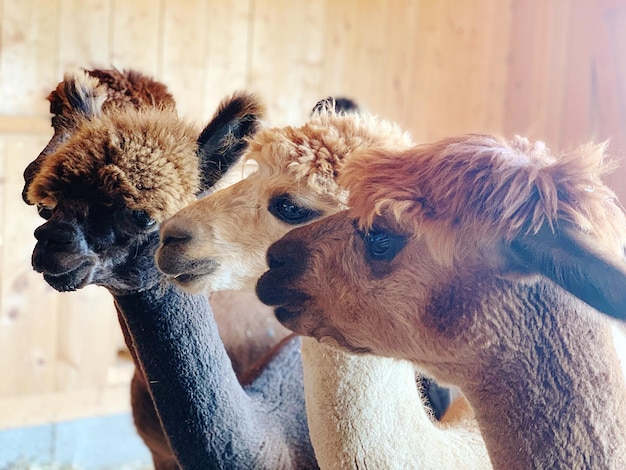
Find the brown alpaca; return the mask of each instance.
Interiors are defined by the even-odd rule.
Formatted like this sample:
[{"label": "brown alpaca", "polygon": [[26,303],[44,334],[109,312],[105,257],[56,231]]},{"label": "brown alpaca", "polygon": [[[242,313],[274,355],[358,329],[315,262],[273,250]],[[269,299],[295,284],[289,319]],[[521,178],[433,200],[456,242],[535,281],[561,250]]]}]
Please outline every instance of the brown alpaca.
[{"label": "brown alpaca", "polygon": [[[301,127],[272,128],[262,129],[252,137],[246,158],[258,162],[258,170],[243,180],[194,202],[163,223],[157,261],[159,268],[188,290],[253,289],[257,279],[265,269],[265,250],[292,228],[337,212],[346,207],[347,193],[336,181],[339,169],[358,149],[387,145],[396,148],[411,148],[411,139],[398,126],[367,114],[337,114],[320,109]],[[302,354],[308,423],[317,459],[321,468],[431,468],[490,468],[489,458],[479,433],[469,426],[441,429],[433,422],[415,385],[415,367],[410,363],[384,358],[356,356],[321,345],[309,338],[303,338]]]},{"label": "brown alpaca", "polygon": [[[103,200],[110,198],[141,218],[143,208],[149,207],[151,212],[145,220],[157,222],[194,198],[200,185],[204,186],[220,176],[220,170],[227,169],[231,162],[225,160],[229,146],[218,148],[219,158],[210,162],[214,167],[202,168],[203,174],[198,171],[199,158],[195,158],[197,130],[183,124],[176,118],[174,101],[164,86],[134,71],[120,72],[114,69],[87,71],[66,77],[49,96],[55,134],[42,153],[25,171],[24,199],[31,203],[36,202],[43,218],[51,217],[60,200],[67,206],[67,198]],[[265,356],[286,334],[284,329],[267,316],[268,309],[249,297],[226,293],[211,298],[220,332],[236,373],[250,382],[256,377],[247,371]],[[121,326],[127,344],[137,366],[131,385],[131,404],[136,427],[150,450],[157,470],[179,467],[161,426],[126,322],[116,301]],[[119,283],[134,276],[131,265],[127,264],[127,271],[121,270],[106,279],[101,272],[92,279],[73,283],[61,281],[59,277],[46,274],[48,282],[60,290],[70,290],[82,287],[83,282],[94,282],[119,292]],[[35,264],[44,273],[54,271],[52,250],[33,259]],[[141,155],[141,143],[134,147],[132,142],[142,142],[142,134],[153,138],[151,152],[134,159],[124,153]],[[169,159],[179,158],[176,164],[181,175],[173,173],[158,173],[159,163]],[[253,101],[248,110],[243,110],[250,124],[233,124],[242,128],[255,124],[249,117],[263,112],[263,107]],[[220,128],[213,123],[203,133],[211,141],[211,131],[220,134]],[[61,252],[57,264],[67,263],[71,254]],[[149,165],[149,171],[137,172],[132,169],[140,164]],[[69,235],[74,230],[66,223],[56,236],[67,230]],[[256,366],[257,376],[265,370],[262,362]],[[112,160],[108,163],[102,160],[101,149],[108,149],[104,156]],[[113,209],[102,214],[103,225]],[[107,253],[112,263],[120,254]],[[148,277],[151,270],[147,264],[142,272]],[[136,251],[134,262],[140,262],[142,258]],[[169,187],[168,191],[157,190],[162,186]],[[229,125],[222,116],[221,125]],[[130,250],[138,250],[140,245],[134,245]],[[152,264],[152,256],[148,252],[148,261]],[[241,145],[233,138],[232,145]]]},{"label": "brown alpaca", "polygon": [[626,468],[626,389],[613,338],[615,324],[592,307],[621,319],[626,311],[626,266],[624,262],[626,218],[613,193],[599,179],[606,170],[603,147],[586,147],[570,155],[554,156],[541,144],[519,138],[509,143],[486,136],[468,135],[406,150],[383,149],[362,151],[347,163],[339,180],[350,190],[349,210],[293,231],[271,247],[268,254],[269,271],[258,281],[257,292],[262,300],[276,307],[276,316],[291,329],[348,350],[409,359],[432,373],[437,379],[459,385],[474,408],[495,469],[554,468]]}]

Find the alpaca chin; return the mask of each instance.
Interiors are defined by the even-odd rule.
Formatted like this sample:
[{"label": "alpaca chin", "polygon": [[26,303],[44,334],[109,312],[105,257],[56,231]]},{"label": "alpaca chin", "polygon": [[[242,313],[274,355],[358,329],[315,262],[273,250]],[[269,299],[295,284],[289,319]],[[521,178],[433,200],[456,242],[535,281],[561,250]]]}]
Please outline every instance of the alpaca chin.
[{"label": "alpaca chin", "polygon": [[93,277],[93,266],[90,262],[85,262],[75,269],[66,273],[58,275],[45,272],[43,274],[44,279],[51,287],[60,292],[68,292],[78,290],[90,284]]}]

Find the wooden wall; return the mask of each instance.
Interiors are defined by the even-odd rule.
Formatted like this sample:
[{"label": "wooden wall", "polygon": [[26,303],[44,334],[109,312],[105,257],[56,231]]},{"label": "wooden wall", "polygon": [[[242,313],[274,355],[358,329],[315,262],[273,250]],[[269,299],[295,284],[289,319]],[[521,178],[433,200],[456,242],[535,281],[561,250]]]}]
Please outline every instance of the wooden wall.
[{"label": "wooden wall", "polygon": [[[181,114],[200,123],[210,118],[220,98],[241,87],[259,92],[268,103],[270,124],[301,123],[315,101],[330,94],[352,96],[366,109],[397,121],[421,141],[461,132],[519,133],[546,141],[554,150],[564,151],[589,140],[612,139],[612,148],[618,156],[626,146],[626,0],[159,0],[0,0],[0,428],[127,410],[130,363],[123,358],[123,344],[108,292],[94,286],[70,295],[54,292],[30,267],[30,254],[34,245],[33,230],[40,222],[33,208],[21,203],[22,170],[43,148],[51,134],[46,96],[67,71],[78,67],[109,66],[138,69],[166,82],[177,99]],[[610,179],[622,199],[626,201],[625,166]]]}]

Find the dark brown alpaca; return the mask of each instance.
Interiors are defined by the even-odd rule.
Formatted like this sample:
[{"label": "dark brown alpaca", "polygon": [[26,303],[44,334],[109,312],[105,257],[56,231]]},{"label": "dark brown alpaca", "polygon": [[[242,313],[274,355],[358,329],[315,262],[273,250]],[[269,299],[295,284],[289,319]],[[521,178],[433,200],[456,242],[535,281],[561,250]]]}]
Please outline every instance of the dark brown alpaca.
[{"label": "dark brown alpaca", "polygon": [[[243,138],[256,129],[256,121],[264,109],[253,97],[243,94],[224,102],[199,139],[200,157],[196,156],[196,130],[178,121],[171,97],[158,101],[143,100],[155,106],[108,105],[107,88],[89,73],[67,78],[51,95],[54,117],[55,138],[25,172],[24,200],[36,204],[47,222],[36,230],[37,245],[33,253],[33,266],[59,291],[76,290],[88,284],[103,285],[113,293],[125,339],[138,366],[131,386],[133,413],[140,433],[150,448],[157,468],[179,468],[161,426],[161,419],[181,465],[188,469],[262,462],[270,467],[277,463],[315,467],[304,416],[301,370],[291,363],[299,358],[298,341],[288,341],[245,391],[239,386],[205,296],[188,296],[164,281],[152,262],[160,221],[210,187],[246,147]],[[280,420],[280,427],[262,408],[277,406],[283,401],[289,419]],[[222,413],[240,413],[246,425],[242,426]],[[296,419],[296,423],[282,435],[281,428]],[[258,399],[259,409],[245,413]],[[155,413],[152,398],[157,405],[161,418]],[[281,380],[291,381],[281,391]],[[259,424],[255,412],[266,421]],[[148,388],[145,372],[152,385]]]}]

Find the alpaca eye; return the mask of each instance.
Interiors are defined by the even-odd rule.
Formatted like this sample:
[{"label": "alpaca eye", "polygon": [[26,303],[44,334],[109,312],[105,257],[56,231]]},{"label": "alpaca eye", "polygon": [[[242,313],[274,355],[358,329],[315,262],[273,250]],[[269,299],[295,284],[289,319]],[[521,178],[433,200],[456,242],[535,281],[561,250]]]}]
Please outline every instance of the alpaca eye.
[{"label": "alpaca eye", "polygon": [[271,214],[285,222],[293,225],[305,223],[320,215],[319,211],[297,205],[288,195],[280,195],[271,199],[268,209]]},{"label": "alpaca eye", "polygon": [[47,220],[51,218],[53,210],[53,208],[48,207],[40,205],[37,205],[37,209],[38,213],[43,219]]},{"label": "alpaca eye", "polygon": [[406,244],[406,237],[373,228],[363,234],[363,236],[368,254],[375,260],[384,260],[389,261],[393,259],[397,254]]},{"label": "alpaca eye", "polygon": [[134,221],[142,228],[149,228],[155,225],[156,221],[150,217],[146,211],[142,210],[134,210],[132,214]]}]

